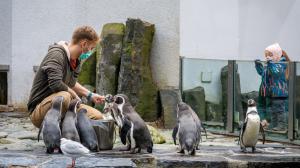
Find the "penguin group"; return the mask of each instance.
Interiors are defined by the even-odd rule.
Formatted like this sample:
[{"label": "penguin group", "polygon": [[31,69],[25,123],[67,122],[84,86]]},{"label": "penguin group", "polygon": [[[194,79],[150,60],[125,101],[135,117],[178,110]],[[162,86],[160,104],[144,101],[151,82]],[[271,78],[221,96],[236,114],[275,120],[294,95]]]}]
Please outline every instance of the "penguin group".
[{"label": "penguin group", "polygon": [[[52,106],[45,116],[38,134],[38,141],[41,133],[42,133],[44,142],[47,149],[46,153],[53,153],[57,148],[60,152],[65,153],[61,149],[61,138],[65,142],[70,141],[81,144],[90,151],[97,152],[99,150],[97,137],[90,120],[85,113],[87,113],[86,109],[77,110],[80,104],[80,100],[75,99],[70,102],[69,107],[63,118],[62,117],[62,109],[63,97],[59,96],[53,99]],[[114,96],[108,94],[105,98],[105,104],[103,112],[105,115],[109,115],[111,118],[119,128],[119,136],[122,143],[128,147],[120,150],[129,151],[133,154],[136,153],[140,153],[144,150],[151,154],[153,150],[153,143],[151,135],[145,122],[139,115],[131,104],[129,98],[123,94],[118,94]],[[193,109],[187,104],[183,102],[177,103],[177,121],[172,133],[172,137],[175,145],[179,144],[179,153],[191,155],[195,155],[197,150],[199,150],[199,145],[202,140],[201,132],[205,132],[207,138],[206,130],[201,121]],[[247,152],[246,148],[251,147],[254,153],[259,136],[259,132],[261,132],[263,136],[263,144],[265,141],[265,137],[264,130],[261,124],[259,115],[258,114],[255,101],[251,98],[248,102],[248,107],[245,120],[242,124],[239,136],[239,141],[240,147],[243,152]]]},{"label": "penguin group", "polygon": [[65,152],[61,150],[61,140],[63,139],[72,141],[80,143],[89,150],[95,152],[99,151],[97,137],[94,129],[89,118],[87,117],[86,112],[88,112],[84,108],[77,110],[81,102],[80,100],[76,99],[71,100],[67,111],[64,116],[62,113],[63,96],[57,96],[52,101],[52,105],[48,112],[47,112],[45,117],[39,130],[38,137],[38,142],[41,134],[43,135],[43,140],[46,147],[46,152],[50,154],[57,150],[61,153]]}]

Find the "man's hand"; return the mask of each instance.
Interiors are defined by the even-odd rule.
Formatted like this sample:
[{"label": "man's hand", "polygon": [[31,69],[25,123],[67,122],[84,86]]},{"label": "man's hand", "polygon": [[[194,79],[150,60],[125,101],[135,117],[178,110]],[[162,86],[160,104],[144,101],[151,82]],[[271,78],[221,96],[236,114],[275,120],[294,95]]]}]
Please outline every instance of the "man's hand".
[{"label": "man's hand", "polygon": [[93,93],[91,99],[95,104],[103,104],[105,100],[105,97],[100,95],[96,93]]}]

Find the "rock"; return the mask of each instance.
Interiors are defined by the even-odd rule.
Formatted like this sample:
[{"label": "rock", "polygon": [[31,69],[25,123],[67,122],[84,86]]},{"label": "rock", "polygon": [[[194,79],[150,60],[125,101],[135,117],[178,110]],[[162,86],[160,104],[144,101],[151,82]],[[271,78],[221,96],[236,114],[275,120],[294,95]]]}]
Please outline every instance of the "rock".
[{"label": "rock", "polygon": [[8,134],[7,132],[0,132],[0,138],[5,138],[9,135]]},{"label": "rock", "polygon": [[97,56],[97,62],[96,83],[96,87],[97,93],[103,95],[110,94],[115,95],[117,92],[119,72],[121,57],[123,37],[125,32],[125,28],[124,24],[120,23],[109,23],[104,25],[102,31],[101,36],[100,49]]},{"label": "rock", "polygon": [[[222,95],[222,102],[223,112],[222,117],[225,124],[226,126],[227,118],[227,104],[228,88],[227,90],[228,84],[228,64],[221,69],[221,77]],[[242,108],[241,97],[241,96],[240,77],[238,71],[238,67],[236,63],[235,66],[235,75],[236,73],[234,86],[235,88],[235,93],[234,91],[235,97],[235,112],[236,110],[239,114],[239,120],[242,120],[244,117],[244,113]]]},{"label": "rock", "polygon": [[26,139],[38,140],[37,139],[37,134],[36,132],[26,131],[21,131],[19,132],[15,132],[11,134],[8,135],[9,138]]},{"label": "rock", "polygon": [[[296,96],[295,101],[296,107],[295,107],[298,111],[300,108],[300,96],[297,96],[300,95],[300,76],[296,76],[296,82],[294,90],[295,90],[295,95],[298,95]],[[298,112],[296,113],[295,114],[296,119],[297,117],[298,126],[296,126],[297,129],[298,127],[297,132],[300,127],[300,120],[299,122],[300,117],[300,113]],[[299,131],[298,135],[300,133]],[[297,65],[299,65],[298,63]]]},{"label": "rock", "polygon": [[222,106],[223,105],[214,103],[207,101],[206,102],[206,113],[207,121],[215,121],[222,122]]},{"label": "rock", "polygon": [[160,90],[160,99],[162,107],[162,113],[164,120],[164,127],[167,128],[172,128],[176,125],[177,115],[177,104],[182,101],[181,98],[180,90],[178,89],[164,89]]},{"label": "rock", "polygon": [[81,63],[81,69],[80,73],[78,77],[78,82],[82,85],[90,85],[94,87],[95,87],[96,81],[96,50],[94,50],[94,51],[90,57],[88,59]]},{"label": "rock", "polygon": [[130,101],[142,118],[147,121],[155,121],[158,117],[158,104],[157,106],[158,90],[156,85],[153,81],[150,65],[150,52],[152,47],[152,43],[154,32],[154,24],[142,21],[139,19],[128,19],[126,23],[126,27],[122,50],[121,63],[118,82],[118,93],[122,93],[127,95],[129,97]]},{"label": "rock", "polygon": [[149,125],[147,125],[148,128],[150,132],[152,139],[153,143],[156,144],[162,144],[166,142],[166,141],[165,137],[160,134],[155,128]]},{"label": "rock", "polygon": [[4,105],[0,105],[0,112],[10,112],[14,111],[14,108],[11,106]]},{"label": "rock", "polygon": [[9,144],[14,143],[8,139],[4,138],[1,138],[3,139],[0,139],[0,144]]},{"label": "rock", "polygon": [[197,87],[195,87],[195,88],[183,91],[183,98],[184,102],[191,106],[191,107],[197,114],[201,121],[202,119],[202,121],[206,120],[205,111],[205,105],[206,107],[205,98],[205,92],[203,87],[199,86]]}]

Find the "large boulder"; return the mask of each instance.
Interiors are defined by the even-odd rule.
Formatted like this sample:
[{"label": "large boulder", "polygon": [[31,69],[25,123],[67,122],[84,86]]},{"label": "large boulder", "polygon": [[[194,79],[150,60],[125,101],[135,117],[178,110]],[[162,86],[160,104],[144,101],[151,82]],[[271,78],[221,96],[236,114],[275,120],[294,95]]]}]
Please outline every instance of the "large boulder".
[{"label": "large boulder", "polygon": [[191,107],[196,113],[200,119],[201,120],[203,121],[206,120],[205,109],[206,109],[205,96],[205,92],[203,87],[199,86],[192,89],[186,90],[183,91],[183,98],[184,102],[190,105]]},{"label": "large boulder", "polygon": [[206,102],[206,113],[207,121],[209,121],[222,122],[222,104],[218,104],[207,101]]},{"label": "large boulder", "polygon": [[153,24],[143,21],[139,19],[128,19],[126,22],[125,36],[124,36],[122,53],[118,84],[118,93],[126,94],[129,98],[132,104],[144,120],[149,121],[155,121],[158,117],[157,102],[158,94],[158,90],[156,85],[153,81],[152,76],[150,65],[150,53],[152,46],[152,42],[155,29]]},{"label": "large boulder", "polygon": [[81,69],[80,73],[78,77],[78,82],[83,85],[89,85],[95,87],[96,79],[96,50],[94,50],[91,56],[86,60],[81,63]]},{"label": "large boulder", "polygon": [[177,104],[182,101],[181,98],[180,90],[178,89],[164,89],[160,90],[160,97],[162,112],[163,117],[164,121],[164,127],[167,128],[172,128],[176,125],[177,117]]},{"label": "large boulder", "polygon": [[[243,120],[244,116],[243,107],[242,109],[241,94],[240,77],[238,72],[238,68],[237,64],[235,64],[235,68],[234,70],[236,75],[235,78],[234,84],[235,92],[234,90],[235,104],[235,109],[236,113],[234,113],[240,115],[235,117],[240,119],[238,120]],[[228,87],[228,64],[221,69],[221,77],[222,95],[222,99],[223,115],[222,113],[223,120],[226,126],[227,116],[227,105]]]},{"label": "large boulder", "polygon": [[120,61],[121,59],[122,45],[125,28],[124,24],[120,23],[109,23],[104,25],[101,34],[101,40],[98,52],[97,53],[97,61],[96,88],[96,92],[102,95],[110,94],[114,95],[117,93],[119,70]]},{"label": "large boulder", "polygon": [[154,144],[162,144],[166,142],[166,140],[164,136],[160,134],[158,130],[155,128],[147,124],[147,126],[149,130],[153,143]]},{"label": "large boulder", "polygon": [[[298,111],[299,111],[300,109],[300,76],[296,76],[296,83],[294,89],[295,93],[296,97],[295,95],[295,100],[294,100],[296,104],[295,110]],[[296,128],[300,128],[300,113],[298,112],[297,113],[296,111],[295,116],[298,122],[298,126],[297,124]],[[297,131],[299,131],[298,129]],[[288,108],[287,109],[288,111]]]}]

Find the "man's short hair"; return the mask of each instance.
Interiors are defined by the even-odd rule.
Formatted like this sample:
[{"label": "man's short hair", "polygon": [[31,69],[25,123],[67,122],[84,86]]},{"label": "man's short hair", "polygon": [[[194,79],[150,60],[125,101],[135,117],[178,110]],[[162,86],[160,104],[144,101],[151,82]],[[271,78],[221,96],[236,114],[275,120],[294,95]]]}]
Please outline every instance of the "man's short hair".
[{"label": "man's short hair", "polygon": [[99,41],[99,37],[95,30],[92,27],[88,26],[83,26],[76,28],[74,32],[73,33],[72,37],[72,41],[75,45],[76,44],[80,41],[85,39],[91,42],[95,42],[95,43]]}]

